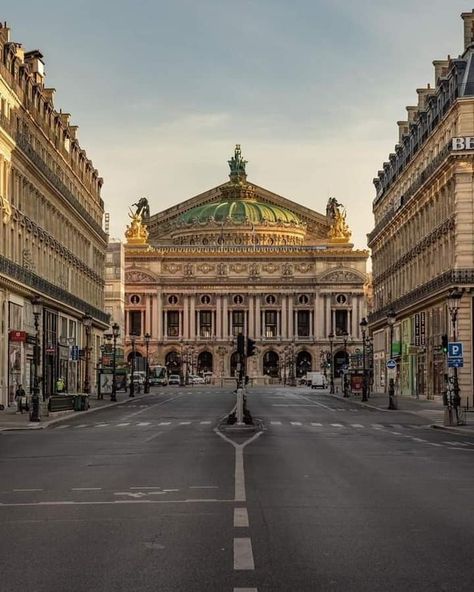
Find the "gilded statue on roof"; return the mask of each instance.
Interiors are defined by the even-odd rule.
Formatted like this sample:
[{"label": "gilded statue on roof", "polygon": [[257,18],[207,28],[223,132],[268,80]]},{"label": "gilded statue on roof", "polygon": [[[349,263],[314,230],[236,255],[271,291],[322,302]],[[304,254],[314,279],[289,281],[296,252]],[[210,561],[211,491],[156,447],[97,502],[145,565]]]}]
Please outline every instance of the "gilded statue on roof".
[{"label": "gilded statue on roof", "polygon": [[149,233],[146,226],[142,220],[142,215],[138,211],[134,212],[130,208],[129,216],[131,219],[131,224],[127,228],[125,234],[128,244],[141,245],[147,244]]},{"label": "gilded statue on roof", "polygon": [[328,234],[328,238],[335,242],[348,242],[352,234],[346,221],[346,211],[344,206],[336,200],[337,199],[333,197],[328,200],[326,211],[327,216],[331,221],[331,226]]}]

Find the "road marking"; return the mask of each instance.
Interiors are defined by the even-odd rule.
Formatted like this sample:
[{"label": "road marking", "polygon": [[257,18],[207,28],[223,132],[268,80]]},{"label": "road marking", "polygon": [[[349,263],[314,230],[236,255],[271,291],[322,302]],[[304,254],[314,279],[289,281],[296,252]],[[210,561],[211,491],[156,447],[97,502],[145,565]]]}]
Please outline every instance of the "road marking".
[{"label": "road marking", "polygon": [[351,424],[351,427],[358,428],[364,428],[364,425],[360,424]]},{"label": "road marking", "polygon": [[329,424],[333,427],[345,427],[341,424],[337,423],[332,423],[334,424]]},{"label": "road marking", "polygon": [[391,426],[392,427],[396,429],[403,429],[403,426],[400,424],[390,424]]},{"label": "road marking", "polygon": [[95,427],[105,427],[109,425],[108,423],[98,423],[100,424],[95,424],[94,428]]},{"label": "road marking", "polygon": [[392,431],[388,433],[390,433],[390,434],[399,436],[402,435],[400,432],[394,431]]},{"label": "road marking", "polygon": [[300,426],[303,424],[300,422],[296,422],[294,421],[289,423],[292,425],[296,426]]},{"label": "road marking", "polygon": [[68,425],[61,425],[56,427],[55,429],[62,429],[70,427],[69,423]]},{"label": "road marking", "polygon": [[255,568],[252,549],[251,539],[247,537],[245,538],[234,538],[234,570],[254,570]]},{"label": "road marking", "polygon": [[157,425],[162,426],[169,425],[172,423],[170,422],[161,422]]},{"label": "road marking", "polygon": [[29,492],[44,491],[44,489],[36,488],[22,488],[20,489],[13,489],[13,492]]},{"label": "road marking", "polygon": [[414,441],[421,442],[427,442],[426,440],[416,437],[414,437],[410,438]]},{"label": "road marking", "polygon": [[322,407],[331,411],[334,411],[334,408],[328,406],[318,402],[314,401],[314,402],[310,399],[302,395],[300,395],[300,397],[306,400],[315,405]]},{"label": "road marking", "polygon": [[234,527],[238,527],[247,528],[249,527],[249,522],[247,509],[243,507],[237,507],[239,508],[234,508]]},{"label": "road marking", "polygon": [[71,488],[71,491],[95,491],[102,490],[102,488],[98,487],[83,487],[81,488]]},{"label": "road marking", "polygon": [[430,442],[427,442],[428,444],[433,446],[440,447],[442,446],[442,444]]},{"label": "road marking", "polygon": [[312,421],[311,426],[318,427],[322,427],[322,423],[319,423],[313,422]]},{"label": "road marking", "polygon": [[371,427],[375,429],[383,429],[383,426],[380,424],[371,424]]},{"label": "road marking", "polygon": [[273,425],[280,425],[283,423],[280,421],[271,421],[270,424]]},{"label": "road marking", "polygon": [[256,588],[234,588],[233,592],[258,592],[258,589]]},{"label": "road marking", "polygon": [[179,425],[190,425],[191,423],[191,421],[183,421],[179,422]]},{"label": "road marking", "polygon": [[200,424],[203,425],[209,425],[213,422],[209,421],[201,421]]},{"label": "road marking", "polygon": [[218,487],[219,486],[210,485],[206,485],[204,486],[190,486],[191,489],[217,489]]},{"label": "road marking", "polygon": [[88,424],[81,424],[73,427],[75,427],[75,429],[87,427]]},{"label": "road marking", "polygon": [[152,490],[157,489],[161,489],[161,487],[157,486],[140,486],[142,487],[136,486],[132,486],[128,489],[135,490],[143,490],[148,489]]},{"label": "road marking", "polygon": [[150,422],[141,422],[137,423],[137,426],[146,426],[150,425]]},{"label": "road marking", "polygon": [[55,501],[33,502],[18,502],[6,503],[0,502],[0,507],[18,507],[47,506],[53,506],[66,504],[82,506],[127,504],[179,504],[202,503],[206,504],[213,503],[235,504],[235,499],[226,499],[204,498],[202,499],[166,500],[146,499],[127,499],[108,501]]},{"label": "road marking", "polygon": [[115,425],[117,426],[115,427],[123,427],[128,426],[131,424],[129,423],[120,423]]},{"label": "road marking", "polygon": [[162,491],[167,492],[176,492],[180,490],[178,489],[165,489]]}]

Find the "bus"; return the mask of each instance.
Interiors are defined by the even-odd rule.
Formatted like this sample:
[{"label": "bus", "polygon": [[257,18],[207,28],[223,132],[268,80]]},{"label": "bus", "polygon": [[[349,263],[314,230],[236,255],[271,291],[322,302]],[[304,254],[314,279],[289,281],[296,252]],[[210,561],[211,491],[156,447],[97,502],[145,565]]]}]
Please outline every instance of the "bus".
[{"label": "bus", "polygon": [[166,368],[163,366],[151,366],[149,372],[149,379],[150,385],[159,386],[165,386],[168,384]]}]

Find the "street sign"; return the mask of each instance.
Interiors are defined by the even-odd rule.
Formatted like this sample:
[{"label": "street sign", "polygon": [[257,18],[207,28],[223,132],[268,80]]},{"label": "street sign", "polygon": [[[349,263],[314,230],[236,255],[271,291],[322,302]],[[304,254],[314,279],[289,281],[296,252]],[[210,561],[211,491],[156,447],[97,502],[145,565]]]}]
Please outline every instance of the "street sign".
[{"label": "street sign", "polygon": [[448,358],[462,358],[463,356],[463,343],[461,342],[449,342],[448,345]]},{"label": "street sign", "polygon": [[387,368],[392,370],[396,368],[396,361],[394,359],[390,359],[386,362],[386,366]]},{"label": "street sign", "polygon": [[463,367],[463,358],[449,358],[448,356],[448,367],[453,368],[459,368]]}]

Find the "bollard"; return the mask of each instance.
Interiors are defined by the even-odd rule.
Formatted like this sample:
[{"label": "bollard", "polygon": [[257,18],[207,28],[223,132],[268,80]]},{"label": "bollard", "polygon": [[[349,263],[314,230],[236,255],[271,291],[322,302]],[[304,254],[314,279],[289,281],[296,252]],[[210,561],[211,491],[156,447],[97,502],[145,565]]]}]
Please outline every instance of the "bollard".
[{"label": "bollard", "polygon": [[237,425],[244,425],[243,418],[244,396],[243,389],[241,388],[237,388],[237,405],[236,409]]}]

